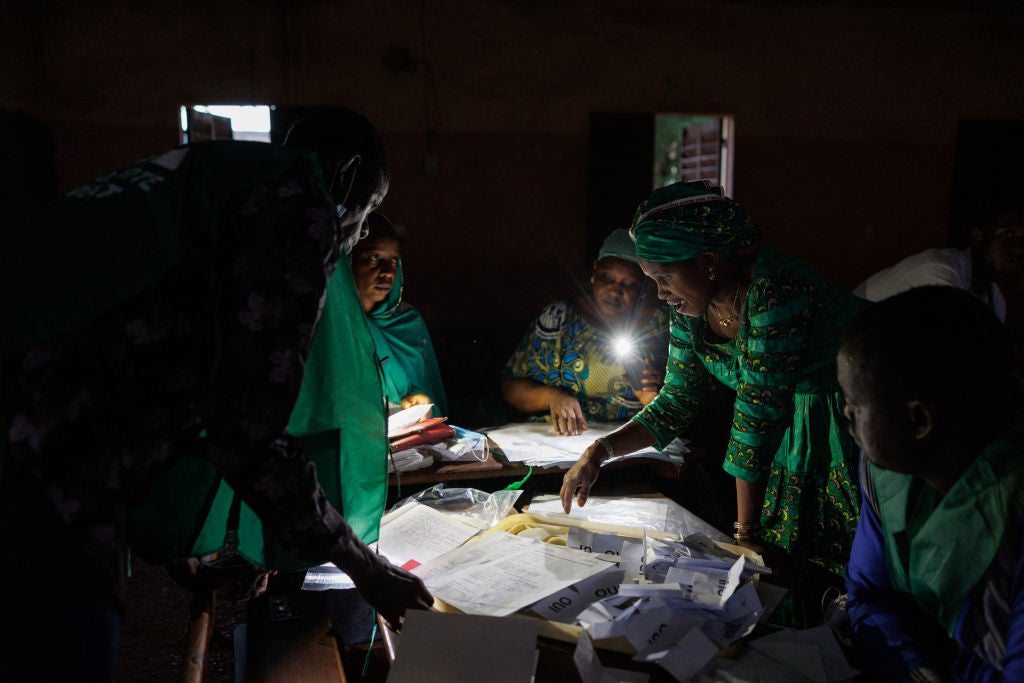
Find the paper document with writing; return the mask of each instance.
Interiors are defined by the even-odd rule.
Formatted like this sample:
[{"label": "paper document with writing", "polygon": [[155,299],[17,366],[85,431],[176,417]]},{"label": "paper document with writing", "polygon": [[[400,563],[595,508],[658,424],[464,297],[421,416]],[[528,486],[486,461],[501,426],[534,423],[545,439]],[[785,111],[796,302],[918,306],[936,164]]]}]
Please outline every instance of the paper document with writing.
[{"label": "paper document with writing", "polygon": [[[377,546],[379,552],[394,564],[410,569],[426,562],[460,545],[481,530],[429,507],[412,501],[387,514],[382,518]],[[309,569],[302,589],[311,590],[341,589],[354,587],[350,579],[332,564]]]},{"label": "paper document with writing", "polygon": [[496,616],[505,616],[535,603],[542,598],[607,569],[610,563],[602,557],[498,531],[457,548],[413,570],[421,578],[434,596],[466,613]]},{"label": "paper document with writing", "polygon": [[[522,463],[532,466],[547,467],[568,466],[577,461],[587,447],[600,437],[605,436],[622,425],[605,423],[589,423],[589,429],[576,436],[555,436],[552,424],[537,422],[533,423],[514,423],[486,431],[487,436],[499,447],[509,461]],[[681,464],[686,448],[681,443],[678,447],[660,452],[653,448],[646,448],[631,454],[610,458],[605,464],[631,458],[653,458]]]},{"label": "paper document with writing", "polygon": [[381,554],[397,565],[408,569],[425,563],[460,545],[481,530],[427,506],[413,501],[406,504],[382,518],[378,547]]},{"label": "paper document with writing", "polygon": [[[642,497],[638,498],[590,496],[583,508],[572,506],[571,518],[584,519],[612,524],[664,531],[685,537],[700,532],[715,541],[731,542],[732,538],[724,534],[708,523],[671,499]],[[534,495],[529,505],[529,513],[562,514],[562,505],[560,497],[554,494]]]}]

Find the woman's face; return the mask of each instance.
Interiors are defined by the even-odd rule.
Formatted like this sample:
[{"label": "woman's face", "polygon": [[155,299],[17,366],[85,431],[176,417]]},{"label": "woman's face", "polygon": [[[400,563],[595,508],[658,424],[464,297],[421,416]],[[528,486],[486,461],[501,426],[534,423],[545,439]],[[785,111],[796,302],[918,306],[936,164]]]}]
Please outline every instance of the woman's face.
[{"label": "woman's face", "polygon": [[699,317],[705,314],[712,295],[712,282],[708,276],[707,270],[698,263],[700,257],[683,261],[662,263],[640,260],[640,267],[647,276],[653,280],[657,288],[657,295],[680,314],[692,317]]},{"label": "woman's face", "polygon": [[393,287],[400,256],[400,247],[398,241],[389,237],[369,238],[357,244],[352,255],[352,269],[361,304],[364,312],[369,312],[377,304],[385,300]]},{"label": "woman's face", "polygon": [[592,292],[594,301],[599,313],[607,319],[611,320],[630,315],[639,298],[644,286],[643,273],[634,263],[615,257],[606,257],[594,265],[592,276]]}]

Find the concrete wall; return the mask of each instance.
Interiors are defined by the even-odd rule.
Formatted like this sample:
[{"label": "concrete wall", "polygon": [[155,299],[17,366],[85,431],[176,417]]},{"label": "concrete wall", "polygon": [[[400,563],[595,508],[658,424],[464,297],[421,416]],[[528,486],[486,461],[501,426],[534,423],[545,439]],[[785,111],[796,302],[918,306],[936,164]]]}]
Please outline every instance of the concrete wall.
[{"label": "concrete wall", "polygon": [[[914,250],[946,244],[956,123],[961,118],[1024,119],[1022,10],[898,7],[852,2],[825,3],[567,0],[425,0],[420,2],[254,1],[156,3],[97,0],[90,2],[5,2],[0,107],[23,110],[46,121],[54,134],[59,178],[64,187],[175,144],[179,104],[205,103],[342,104],[361,111],[377,124],[388,145],[395,169],[385,212],[408,227],[408,295],[442,337],[479,328],[481,343],[511,346],[504,329],[520,330],[548,297],[570,286],[574,272],[585,267],[587,128],[590,111],[731,113],[736,119],[735,195],[764,227],[767,241],[808,259],[845,287]],[[440,174],[426,177],[425,96]],[[382,58],[391,45],[408,49],[412,62],[405,70],[386,67]],[[424,84],[432,77],[437,107]],[[1022,307],[1011,299],[1011,316]]]}]

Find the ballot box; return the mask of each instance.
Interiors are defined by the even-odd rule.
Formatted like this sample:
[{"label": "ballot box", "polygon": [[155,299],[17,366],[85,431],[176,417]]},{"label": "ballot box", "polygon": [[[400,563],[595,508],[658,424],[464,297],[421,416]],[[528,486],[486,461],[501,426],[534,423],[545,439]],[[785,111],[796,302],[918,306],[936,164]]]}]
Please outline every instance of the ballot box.
[{"label": "ballot box", "polygon": [[456,548],[415,569],[435,596],[435,609],[498,616],[529,616],[538,620],[539,636],[577,645],[577,656],[595,658],[600,651],[623,653],[642,663],[657,663],[677,677],[710,660],[752,630],[764,611],[758,594],[759,576],[769,571],[757,555],[744,548],[695,534],[682,541],[676,534],[581,519],[564,514],[525,513],[508,516],[496,526]]}]

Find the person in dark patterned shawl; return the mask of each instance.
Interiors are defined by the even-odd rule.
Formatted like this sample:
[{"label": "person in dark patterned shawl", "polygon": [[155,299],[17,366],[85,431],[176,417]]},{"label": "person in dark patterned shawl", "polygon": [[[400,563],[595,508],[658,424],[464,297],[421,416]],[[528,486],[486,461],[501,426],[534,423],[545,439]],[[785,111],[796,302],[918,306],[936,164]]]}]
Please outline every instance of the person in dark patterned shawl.
[{"label": "person in dark patterned shawl", "polygon": [[[309,137],[297,147],[228,141],[193,144],[111,173],[75,189],[2,232],[2,421],[0,493],[0,581],[9,595],[6,606],[19,624],[0,640],[0,668],[10,680],[113,680],[126,562],[126,512],[181,453],[197,447],[292,556],[317,563],[329,560],[348,573],[368,601],[395,623],[407,607],[428,607],[432,600],[419,579],[374,554],[326,499],[315,467],[286,429],[303,380],[303,371],[334,265],[387,191],[388,177],[383,145],[372,126],[360,115],[345,110],[313,115],[303,125]],[[319,156],[303,150],[313,140]]]}]

